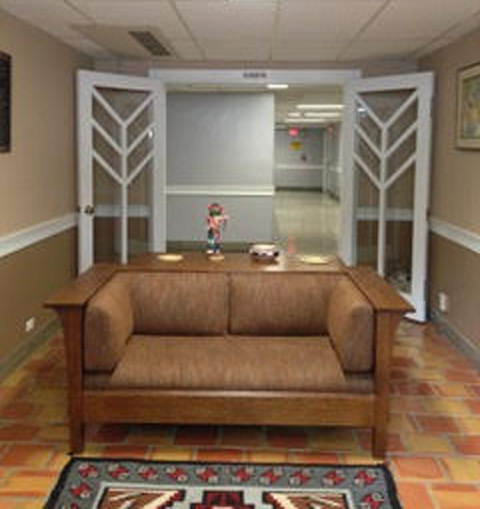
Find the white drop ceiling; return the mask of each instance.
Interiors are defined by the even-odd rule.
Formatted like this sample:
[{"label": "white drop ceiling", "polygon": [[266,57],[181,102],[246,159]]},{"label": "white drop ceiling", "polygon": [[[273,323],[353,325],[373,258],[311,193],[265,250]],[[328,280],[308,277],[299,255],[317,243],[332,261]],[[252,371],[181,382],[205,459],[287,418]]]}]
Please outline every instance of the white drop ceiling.
[{"label": "white drop ceiling", "polygon": [[61,39],[68,44],[98,59],[130,58],[154,60],[133,40],[129,49],[125,49],[125,34],[130,29],[153,28],[174,52],[169,62],[215,62],[270,63],[274,65],[284,63],[347,62],[371,60],[414,59],[448,43],[480,25],[480,0],[0,0],[0,7]]}]

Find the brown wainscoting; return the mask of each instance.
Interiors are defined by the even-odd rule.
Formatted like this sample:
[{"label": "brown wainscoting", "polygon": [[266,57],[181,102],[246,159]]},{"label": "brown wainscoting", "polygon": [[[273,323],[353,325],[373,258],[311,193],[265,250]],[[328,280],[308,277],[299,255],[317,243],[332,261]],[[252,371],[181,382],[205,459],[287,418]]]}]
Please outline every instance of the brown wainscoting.
[{"label": "brown wainscoting", "polygon": [[[480,307],[480,256],[474,252],[463,247],[437,234],[431,233],[429,249],[429,308],[440,316],[443,323],[448,325],[450,329],[456,331],[458,337],[463,336],[480,355],[480,315],[478,311]],[[449,298],[449,308],[447,313],[441,313],[439,309],[438,296],[439,291],[447,294]]]},{"label": "brown wainscoting", "polygon": [[[51,237],[0,259],[0,352],[1,366],[8,366],[24,347],[32,341],[34,336],[45,327],[47,323],[53,319],[53,313],[44,309],[41,304],[52,292],[63,286],[76,275],[76,227],[67,231]],[[25,321],[33,316],[36,321],[36,328],[29,334],[25,334]]]}]

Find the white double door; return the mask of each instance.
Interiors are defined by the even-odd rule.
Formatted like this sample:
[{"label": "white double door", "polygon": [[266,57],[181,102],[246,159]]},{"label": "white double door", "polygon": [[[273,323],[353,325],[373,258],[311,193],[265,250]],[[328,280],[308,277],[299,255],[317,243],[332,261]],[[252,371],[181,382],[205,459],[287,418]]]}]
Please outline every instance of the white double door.
[{"label": "white double door", "polygon": [[[431,108],[433,79],[430,73],[352,80],[345,88],[345,114],[343,126],[342,233],[340,256],[349,264],[368,264],[397,287],[416,308],[415,319],[425,319],[425,284],[427,265],[427,218],[430,159]],[[78,79],[79,231],[79,266],[81,272],[96,262],[127,263],[132,255],[150,251],[164,251],[166,241],[166,93],[161,81],[157,79],[79,71]]]},{"label": "white double door", "polygon": [[78,100],[77,105],[78,135],[79,271],[82,272],[96,262],[110,262],[127,263],[132,255],[150,251],[164,251],[166,242],[165,157],[165,91],[161,82],[155,79],[81,71],[77,75]]}]

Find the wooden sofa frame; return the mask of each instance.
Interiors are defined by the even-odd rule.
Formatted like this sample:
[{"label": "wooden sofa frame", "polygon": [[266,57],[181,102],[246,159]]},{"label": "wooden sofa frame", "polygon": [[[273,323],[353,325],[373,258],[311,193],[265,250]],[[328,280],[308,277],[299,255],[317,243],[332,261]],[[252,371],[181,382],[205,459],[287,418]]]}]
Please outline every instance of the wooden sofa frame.
[{"label": "wooden sofa frame", "polygon": [[389,383],[393,340],[398,324],[405,313],[412,311],[411,306],[401,297],[388,284],[369,268],[344,268],[343,270],[369,301],[374,309],[375,359],[374,376],[375,394],[293,392],[162,390],[142,389],[97,389],[85,387],[83,377],[83,353],[82,348],[85,311],[90,298],[118,271],[126,269],[112,265],[96,265],[50,298],[45,305],[58,313],[63,326],[68,380],[70,447],[72,453],[82,452],[84,445],[84,427],[86,423],[159,423],[192,424],[338,426],[373,428],[373,455],[380,458],[385,457],[389,411]]}]

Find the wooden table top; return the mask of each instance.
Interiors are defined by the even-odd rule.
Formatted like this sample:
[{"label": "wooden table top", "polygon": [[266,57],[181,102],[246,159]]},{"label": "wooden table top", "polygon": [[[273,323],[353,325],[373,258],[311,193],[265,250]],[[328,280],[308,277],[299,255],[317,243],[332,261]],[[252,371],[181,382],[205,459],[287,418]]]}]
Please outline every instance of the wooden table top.
[{"label": "wooden table top", "polygon": [[140,255],[131,260],[127,266],[119,266],[119,270],[173,271],[224,272],[304,272],[343,272],[345,267],[341,261],[334,257],[326,264],[314,264],[302,262],[300,256],[281,254],[275,262],[256,261],[247,253],[224,253],[224,260],[216,261],[211,260],[209,254],[198,252],[181,253],[184,258],[180,261],[163,261],[158,254],[152,253]]}]

